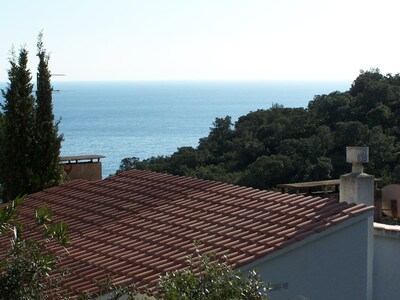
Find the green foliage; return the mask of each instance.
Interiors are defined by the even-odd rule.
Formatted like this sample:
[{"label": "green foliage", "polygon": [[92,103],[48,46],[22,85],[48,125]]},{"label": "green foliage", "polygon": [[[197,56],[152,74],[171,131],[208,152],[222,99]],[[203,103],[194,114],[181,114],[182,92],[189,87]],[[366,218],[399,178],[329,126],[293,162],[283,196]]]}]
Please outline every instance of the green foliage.
[{"label": "green foliage", "polygon": [[39,61],[37,72],[37,88],[36,95],[35,118],[34,153],[33,168],[34,176],[32,181],[36,191],[59,184],[63,179],[64,173],[59,163],[61,144],[63,136],[58,134],[58,128],[59,122],[54,123],[52,99],[51,73],[48,67],[49,57],[46,53],[42,39],[42,33],[40,33],[38,39],[37,49],[37,54]]},{"label": "green foliage", "polygon": [[305,181],[312,181],[317,180],[321,178],[331,178],[331,173],[333,169],[332,162],[331,164],[331,159],[326,157],[318,157],[315,163],[309,163],[306,168],[305,176],[304,177]]},{"label": "green foliage", "polygon": [[[18,221],[18,207],[22,202],[24,198],[18,198],[7,205],[0,208],[0,235],[8,235],[10,238],[10,245],[8,249],[8,255],[6,259],[0,262],[0,299],[49,299],[57,295],[58,285],[65,275],[64,271],[56,268],[56,263],[60,258],[56,255],[45,250],[47,245],[55,240],[60,246],[65,247],[69,244],[70,240],[67,234],[68,228],[65,223],[57,223],[53,224],[51,219],[52,213],[47,207],[42,207],[35,210],[35,223],[34,228],[24,228],[22,224]],[[25,231],[28,230],[41,230],[44,237],[40,240],[35,240],[28,238],[24,235]]]},{"label": "green foliage", "polygon": [[[4,116],[2,112],[0,110],[0,148],[2,148],[4,143]],[[1,158],[0,156],[0,160],[1,162]],[[1,150],[0,153],[1,155]],[[1,176],[1,171],[0,174]],[[0,194],[1,196],[1,192]]]},{"label": "green foliage", "polygon": [[279,155],[263,156],[258,157],[256,161],[249,166],[244,175],[239,182],[240,183],[247,186],[251,185],[255,185],[261,188],[265,189],[269,187],[274,186],[280,182],[281,178],[288,177],[292,176],[292,163],[290,158],[286,156],[278,154]]},{"label": "green foliage", "polygon": [[3,189],[3,201],[13,199],[19,195],[32,193],[57,184],[63,179],[63,172],[59,164],[59,159],[62,136],[57,136],[58,124],[54,124],[54,117],[52,111],[52,104],[50,78],[50,73],[48,69],[48,57],[43,47],[42,36],[39,34],[38,49],[39,64],[38,69],[36,99],[33,95],[33,87],[31,74],[27,66],[28,62],[28,52],[24,47],[20,50],[18,59],[13,51],[12,54],[8,74],[9,84],[2,92],[5,102],[1,107],[3,111],[0,121],[0,183]]},{"label": "green foliage", "polygon": [[337,122],[343,122],[349,119],[351,112],[350,104],[352,99],[351,95],[348,93],[341,93],[336,91],[331,93],[327,95],[319,95],[315,96],[313,100],[309,102],[308,107],[310,113],[310,117],[315,125],[326,125],[332,129]]},{"label": "green foliage", "polygon": [[207,137],[200,139],[198,148],[184,147],[168,157],[155,157],[142,161],[138,160],[132,167],[220,181],[267,189],[279,183],[284,183],[337,178],[350,170],[350,165],[346,164],[345,151],[346,146],[370,146],[370,162],[367,166],[367,172],[383,179],[385,183],[400,183],[400,74],[392,75],[381,75],[376,68],[360,73],[347,92],[333,92],[326,95],[316,95],[306,108],[286,108],[277,104],[268,109],[261,109],[240,117],[233,127],[230,117],[217,118]]},{"label": "green foliage", "polygon": [[199,149],[206,149],[208,153],[207,158],[208,163],[213,164],[217,164],[226,160],[225,153],[231,151],[233,144],[231,140],[232,136],[232,124],[230,115],[223,118],[217,118],[210,129],[210,133],[208,137],[199,140]]},{"label": "green foliage", "polygon": [[33,136],[32,131],[34,124],[34,98],[32,95],[33,86],[30,82],[32,76],[27,68],[28,58],[27,60],[28,53],[26,49],[22,48],[17,59],[14,52],[10,61],[11,68],[8,73],[10,83],[6,89],[2,91],[5,102],[2,106],[4,113],[4,136],[1,150],[2,154],[1,156],[0,177],[4,190],[3,195],[5,199],[12,199],[20,194],[32,191],[31,180],[33,172],[32,167]]},{"label": "green foliage", "polygon": [[166,275],[161,277],[158,286],[159,300],[195,300],[199,299],[210,300],[239,299],[257,300],[258,299],[268,299],[266,292],[268,289],[260,279],[256,271],[252,271],[246,274],[241,271],[230,269],[227,258],[224,258],[222,262],[217,261],[214,253],[202,254],[198,248],[196,248],[196,257],[189,257],[187,261],[188,265],[186,269],[175,271]]},{"label": "green foliage", "polygon": [[[77,300],[88,300],[100,298],[106,300],[121,300],[119,299],[132,300],[137,299],[138,293],[135,284],[125,285],[115,285],[111,277],[109,277],[106,282],[97,282],[98,290],[93,294],[83,293],[85,294],[78,295]],[[144,300],[150,299],[146,297],[141,298]]]},{"label": "green foliage", "polygon": [[119,169],[117,172],[117,174],[121,172],[133,169],[138,169],[138,165],[139,161],[140,161],[138,157],[129,157],[123,159],[120,164]]}]

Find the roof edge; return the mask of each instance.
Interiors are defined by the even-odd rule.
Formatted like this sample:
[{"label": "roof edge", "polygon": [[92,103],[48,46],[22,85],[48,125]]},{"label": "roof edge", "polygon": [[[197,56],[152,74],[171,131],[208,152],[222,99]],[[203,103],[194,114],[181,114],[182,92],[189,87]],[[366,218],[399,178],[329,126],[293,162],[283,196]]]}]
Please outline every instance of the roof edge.
[{"label": "roof edge", "polygon": [[391,225],[374,222],[373,226],[374,228],[374,236],[378,236],[383,237],[395,239],[400,239],[400,226],[398,225]]},{"label": "roof edge", "polygon": [[328,228],[320,232],[311,235],[303,239],[285,247],[281,249],[275,251],[247,264],[237,267],[244,270],[251,270],[257,266],[281,256],[287,253],[311,243],[315,241],[351,226],[356,223],[368,218],[374,216],[373,206],[369,206],[371,209],[361,214],[348,219],[343,221]]}]

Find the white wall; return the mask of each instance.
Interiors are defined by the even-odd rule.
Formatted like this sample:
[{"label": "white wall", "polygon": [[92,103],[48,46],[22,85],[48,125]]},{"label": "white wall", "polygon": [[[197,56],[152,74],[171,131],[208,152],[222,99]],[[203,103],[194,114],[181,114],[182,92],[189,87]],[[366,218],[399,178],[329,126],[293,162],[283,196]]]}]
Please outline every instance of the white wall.
[{"label": "white wall", "polygon": [[393,226],[374,223],[374,259],[373,272],[374,300],[400,299],[400,226]]},{"label": "white wall", "polygon": [[293,245],[287,249],[283,249],[271,258],[266,257],[264,261],[260,260],[254,264],[251,264],[242,269],[250,269],[256,266],[259,270],[263,280],[275,284],[278,290],[270,292],[271,300],[299,300],[312,299],[337,300],[372,299],[372,216],[364,215],[339,224],[321,233],[313,235],[305,240]]}]

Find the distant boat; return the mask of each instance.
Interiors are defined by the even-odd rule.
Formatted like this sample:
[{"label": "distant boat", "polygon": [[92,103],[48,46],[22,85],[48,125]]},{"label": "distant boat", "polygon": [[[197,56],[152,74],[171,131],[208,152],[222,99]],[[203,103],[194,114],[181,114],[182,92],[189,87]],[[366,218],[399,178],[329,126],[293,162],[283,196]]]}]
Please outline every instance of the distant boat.
[{"label": "distant boat", "polygon": [[[55,76],[59,76],[63,77],[67,75],[63,74],[53,74],[50,76],[54,77]],[[53,92],[60,92],[60,89],[53,89]]]}]

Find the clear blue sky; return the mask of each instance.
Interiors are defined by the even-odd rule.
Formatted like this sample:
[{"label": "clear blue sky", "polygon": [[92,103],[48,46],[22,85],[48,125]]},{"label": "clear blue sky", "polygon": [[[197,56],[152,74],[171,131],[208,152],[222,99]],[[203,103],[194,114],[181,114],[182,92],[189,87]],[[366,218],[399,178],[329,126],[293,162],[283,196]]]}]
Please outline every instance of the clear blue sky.
[{"label": "clear blue sky", "polygon": [[400,40],[398,31],[400,4],[398,0],[225,0],[74,0],[60,1],[40,0],[30,1],[15,0],[0,2],[0,82],[4,82],[7,77],[9,50],[13,44],[17,49],[24,44],[30,52],[31,68],[34,74],[36,67],[35,49],[38,32],[43,29],[46,49],[51,53],[51,69],[53,73],[64,73],[68,75],[61,80],[147,80],[202,79],[251,80],[276,79],[354,79],[362,68],[379,67],[383,73],[400,73]]}]

